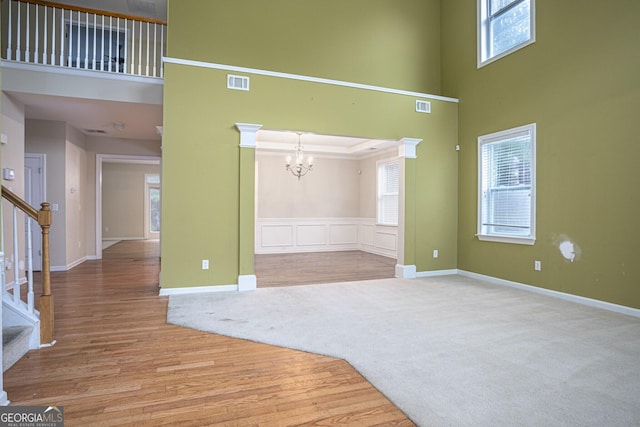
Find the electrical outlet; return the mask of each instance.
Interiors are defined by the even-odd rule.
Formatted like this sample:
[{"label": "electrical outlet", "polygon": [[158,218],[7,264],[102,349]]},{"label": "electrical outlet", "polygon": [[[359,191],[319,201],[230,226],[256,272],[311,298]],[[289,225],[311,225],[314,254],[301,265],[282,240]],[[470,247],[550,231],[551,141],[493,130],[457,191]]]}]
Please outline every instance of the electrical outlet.
[{"label": "electrical outlet", "polygon": [[439,252],[436,248],[436,250],[433,250],[433,258],[438,258],[439,256]]},{"label": "electrical outlet", "polygon": [[209,260],[205,259],[203,260],[202,261],[202,269],[204,270],[208,270],[209,268]]},{"label": "electrical outlet", "polygon": [[541,271],[541,261],[536,260],[535,262],[534,260],[534,270],[537,271]]}]

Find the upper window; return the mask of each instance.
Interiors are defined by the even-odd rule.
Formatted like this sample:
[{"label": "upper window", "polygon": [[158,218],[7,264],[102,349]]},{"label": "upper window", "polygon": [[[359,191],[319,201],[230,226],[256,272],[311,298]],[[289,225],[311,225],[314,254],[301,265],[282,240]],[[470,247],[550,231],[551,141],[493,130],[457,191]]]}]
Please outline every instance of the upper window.
[{"label": "upper window", "polygon": [[535,0],[478,0],[478,67],[496,60],[512,52],[535,42]]},{"label": "upper window", "polygon": [[397,159],[382,161],[377,162],[377,197],[378,201],[377,210],[377,224],[398,226],[399,196],[399,174],[400,170],[399,163]]},{"label": "upper window", "polygon": [[479,137],[478,142],[478,239],[483,240],[534,245],[535,240],[535,152],[536,124],[524,126]]}]

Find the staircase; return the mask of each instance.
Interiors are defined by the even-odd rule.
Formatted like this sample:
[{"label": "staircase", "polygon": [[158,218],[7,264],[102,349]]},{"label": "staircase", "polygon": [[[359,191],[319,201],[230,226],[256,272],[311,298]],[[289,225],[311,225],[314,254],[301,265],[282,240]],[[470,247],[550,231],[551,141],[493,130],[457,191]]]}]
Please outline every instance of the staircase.
[{"label": "staircase", "polygon": [[3,326],[2,334],[3,346],[3,372],[7,370],[28,352],[30,340],[34,329],[32,326]]},{"label": "staircase", "polygon": [[[14,275],[12,283],[7,283],[5,264],[5,242],[9,240],[6,231],[2,229],[2,251],[0,251],[0,291],[2,295],[2,304],[0,304],[0,317],[2,324],[2,350],[0,358],[4,372],[12,366],[30,350],[55,344],[53,336],[53,296],[51,295],[49,245],[49,229],[52,218],[48,203],[42,203],[40,211],[34,208],[2,185],[1,190],[2,199],[6,200],[12,205],[13,215],[13,244],[10,249]],[[35,302],[33,282],[33,255],[31,225],[35,221],[42,231],[42,294],[39,299],[39,311],[35,307]],[[9,402],[3,388],[2,376],[0,376],[0,405],[7,405]],[[24,259],[26,277],[20,277],[18,260]],[[22,258],[19,253],[25,234],[26,236],[25,249]]]}]

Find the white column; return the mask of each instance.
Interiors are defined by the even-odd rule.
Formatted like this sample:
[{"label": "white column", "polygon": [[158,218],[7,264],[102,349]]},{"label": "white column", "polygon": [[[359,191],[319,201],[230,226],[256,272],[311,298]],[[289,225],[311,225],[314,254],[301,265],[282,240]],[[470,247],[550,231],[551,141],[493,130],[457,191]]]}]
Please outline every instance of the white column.
[{"label": "white column", "polygon": [[400,160],[399,205],[398,220],[398,248],[397,263],[395,269],[395,276],[399,278],[406,278],[408,279],[416,277],[416,264],[405,264],[405,249],[404,245],[405,239],[405,175],[405,162],[407,158],[412,159],[417,158],[416,151],[416,147],[423,139],[409,138],[403,138],[399,141],[398,152],[398,156]]},{"label": "white column", "polygon": [[[250,149],[255,150],[257,143],[256,144],[257,131],[263,126],[260,124],[236,123],[236,127],[240,132],[240,145],[241,149]],[[246,291],[255,290],[257,287],[257,279],[255,274],[240,274],[238,277],[238,291]],[[247,224],[249,219],[246,215],[254,216],[254,212],[246,213],[241,205],[240,209],[241,211],[241,232],[242,234],[243,224]],[[250,270],[246,265],[251,264],[251,271],[253,271],[253,259],[240,260],[240,269]],[[254,245],[254,239],[251,239],[251,252],[253,255]],[[242,188],[246,188],[246,186],[241,184],[241,192]],[[255,216],[252,221],[255,225]],[[240,176],[241,182],[244,176]],[[253,185],[254,179],[252,179],[251,184]],[[241,257],[243,252],[241,250]],[[243,173],[241,169],[241,175]]]}]

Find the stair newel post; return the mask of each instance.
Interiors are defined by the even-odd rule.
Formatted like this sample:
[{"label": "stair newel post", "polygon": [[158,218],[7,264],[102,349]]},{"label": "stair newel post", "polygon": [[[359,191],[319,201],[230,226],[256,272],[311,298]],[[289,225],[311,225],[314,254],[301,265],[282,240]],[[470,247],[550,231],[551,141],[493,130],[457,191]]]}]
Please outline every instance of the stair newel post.
[{"label": "stair newel post", "polygon": [[52,222],[52,214],[49,203],[45,202],[41,204],[41,209],[38,213],[38,222],[42,230],[42,278],[43,292],[39,300],[41,344],[49,344],[54,342],[54,308],[53,297],[51,293],[50,270],[50,260],[49,229]]}]

